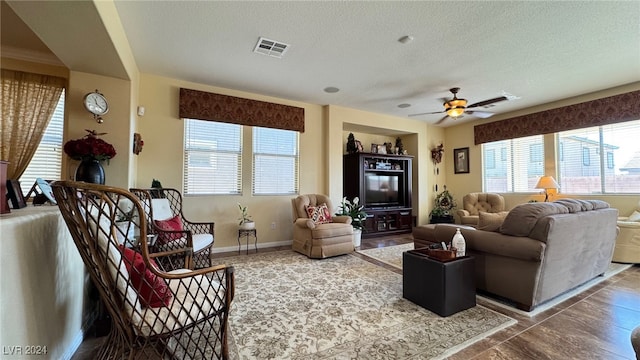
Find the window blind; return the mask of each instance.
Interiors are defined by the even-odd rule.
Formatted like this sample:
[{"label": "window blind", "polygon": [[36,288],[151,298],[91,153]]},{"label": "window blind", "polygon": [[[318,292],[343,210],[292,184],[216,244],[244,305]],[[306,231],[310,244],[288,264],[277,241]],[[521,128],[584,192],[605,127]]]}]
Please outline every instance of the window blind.
[{"label": "window blind", "polygon": [[619,123],[561,132],[556,135],[558,146],[558,175],[561,192],[573,194],[612,193],[640,193],[640,146],[637,141],[640,137],[640,119],[623,123]]},{"label": "window blind", "polygon": [[542,134],[528,137],[486,143],[482,145],[483,161],[483,187],[486,192],[531,192],[540,191],[535,189],[538,178],[544,174],[544,148]]},{"label": "window blind", "polygon": [[61,180],[61,168],[63,148],[64,113],[65,97],[65,92],[63,90],[54,112],[35,153],[29,164],[19,180],[23,194],[26,195],[35,182],[36,178],[42,178],[46,180]]},{"label": "window blind", "polygon": [[242,190],[242,125],[191,119],[185,119],[184,144],[184,193],[188,195],[215,194],[240,194]]},{"label": "window blind", "polygon": [[255,127],[253,129],[253,194],[258,195],[286,195],[297,194],[298,190],[298,170],[299,166],[298,133],[294,131]]}]

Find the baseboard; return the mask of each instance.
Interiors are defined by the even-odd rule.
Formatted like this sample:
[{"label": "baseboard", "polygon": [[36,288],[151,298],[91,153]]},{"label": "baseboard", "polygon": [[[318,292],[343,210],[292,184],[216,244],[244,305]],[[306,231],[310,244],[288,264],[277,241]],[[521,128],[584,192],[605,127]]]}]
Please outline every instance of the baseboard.
[{"label": "baseboard", "polygon": [[[292,245],[292,240],[285,240],[283,241],[272,242],[264,243],[258,243],[257,245],[258,249],[268,248],[282,246],[288,246]],[[238,251],[238,246],[237,245],[233,246],[221,247],[219,248],[214,246],[213,253],[221,253]],[[247,250],[247,244],[240,244],[240,252],[243,252]],[[249,247],[249,251],[255,251],[254,245],[250,240]]]},{"label": "baseboard", "polygon": [[83,330],[80,330],[73,339],[73,340],[69,345],[65,352],[62,355],[60,359],[68,360],[72,360],[71,359],[82,343],[84,338],[84,334]]}]

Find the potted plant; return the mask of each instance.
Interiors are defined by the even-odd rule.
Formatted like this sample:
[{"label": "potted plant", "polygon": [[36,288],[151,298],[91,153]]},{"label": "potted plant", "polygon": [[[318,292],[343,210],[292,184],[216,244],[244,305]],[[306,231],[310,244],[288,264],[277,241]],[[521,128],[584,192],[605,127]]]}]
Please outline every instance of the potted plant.
[{"label": "potted plant", "polygon": [[107,133],[98,133],[94,130],[86,130],[88,134],[81,138],[67,141],[63,148],[65,153],[72,159],[81,161],[76,170],[75,176],[75,180],[101,184],[105,184],[105,178],[104,169],[101,163],[103,161],[108,161],[116,155],[116,150],[112,145],[97,137]]},{"label": "potted plant", "polygon": [[351,225],[353,226],[354,240],[354,246],[356,247],[360,246],[361,242],[361,236],[364,229],[366,219],[367,215],[364,210],[364,206],[360,205],[358,197],[354,197],[352,202],[345,197],[344,196],[341,202],[335,215],[340,216],[347,216],[351,217],[352,221]]},{"label": "potted plant", "polygon": [[243,206],[239,203],[238,202],[238,207],[241,214],[242,215],[238,218],[239,222],[239,229],[242,230],[251,230],[255,228],[255,222],[252,220],[251,215],[248,214],[247,206]]},{"label": "potted plant", "polygon": [[455,201],[453,197],[444,186],[444,191],[437,195],[435,199],[435,205],[430,214],[431,218],[431,223],[453,223],[453,211],[456,207]]}]

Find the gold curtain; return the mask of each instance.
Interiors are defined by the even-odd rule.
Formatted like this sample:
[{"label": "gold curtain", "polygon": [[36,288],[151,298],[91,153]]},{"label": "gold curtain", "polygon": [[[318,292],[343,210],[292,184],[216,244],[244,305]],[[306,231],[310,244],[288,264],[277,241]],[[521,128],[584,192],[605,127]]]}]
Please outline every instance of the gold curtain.
[{"label": "gold curtain", "polygon": [[0,150],[0,159],[8,162],[7,179],[17,179],[22,175],[32,158],[40,142],[66,84],[66,79],[58,77],[1,69],[2,97],[2,108],[0,122],[2,144]]}]

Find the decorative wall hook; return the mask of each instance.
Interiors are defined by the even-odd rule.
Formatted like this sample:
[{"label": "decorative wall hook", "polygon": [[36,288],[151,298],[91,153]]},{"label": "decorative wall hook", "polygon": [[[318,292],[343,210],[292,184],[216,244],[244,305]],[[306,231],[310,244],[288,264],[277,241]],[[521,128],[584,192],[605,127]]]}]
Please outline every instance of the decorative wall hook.
[{"label": "decorative wall hook", "polygon": [[444,152],[444,147],[442,143],[435,148],[431,150],[431,156],[434,163],[435,164],[439,164],[442,160],[442,156]]}]

